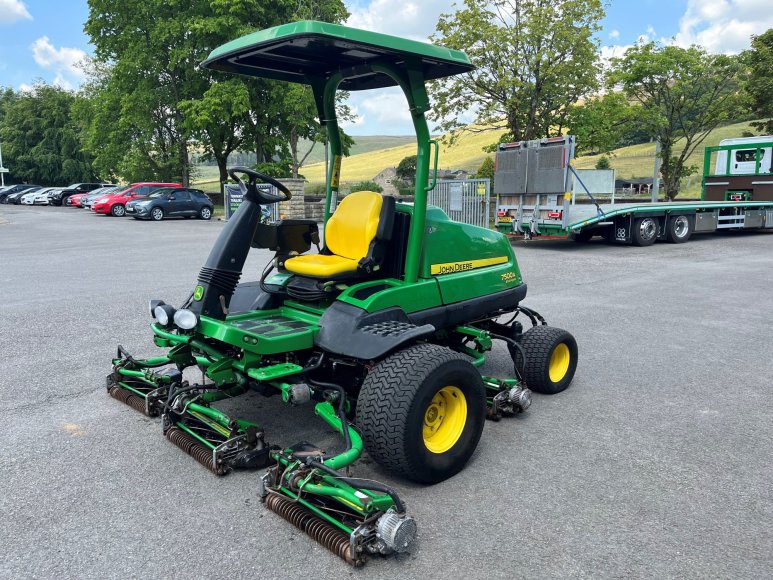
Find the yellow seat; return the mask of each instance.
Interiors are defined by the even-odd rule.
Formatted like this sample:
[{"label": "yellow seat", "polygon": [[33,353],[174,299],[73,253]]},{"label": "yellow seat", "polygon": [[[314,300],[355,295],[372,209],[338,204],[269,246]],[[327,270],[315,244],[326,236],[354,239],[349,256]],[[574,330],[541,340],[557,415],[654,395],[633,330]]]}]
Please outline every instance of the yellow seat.
[{"label": "yellow seat", "polygon": [[303,255],[286,260],[284,266],[290,272],[309,277],[328,279],[356,274],[362,260],[368,257],[373,242],[378,232],[383,203],[382,195],[374,192],[363,191],[353,193],[345,197],[326,224],[324,240],[326,251],[331,253]]}]

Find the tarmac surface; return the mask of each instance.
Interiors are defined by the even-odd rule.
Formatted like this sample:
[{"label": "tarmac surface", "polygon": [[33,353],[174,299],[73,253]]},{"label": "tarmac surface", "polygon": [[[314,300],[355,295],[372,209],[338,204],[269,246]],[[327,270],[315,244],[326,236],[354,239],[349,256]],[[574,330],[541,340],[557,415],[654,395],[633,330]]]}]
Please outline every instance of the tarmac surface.
[{"label": "tarmac surface", "polygon": [[[3,419],[0,469],[0,577],[7,578],[290,578],[673,578],[771,578],[773,568],[773,232],[699,235],[686,244],[641,248],[555,241],[516,242],[514,246],[530,293],[524,303],[576,336],[581,355],[573,386],[557,396],[534,396],[532,406],[524,415],[486,424],[479,447],[464,472],[430,488],[394,477],[365,456],[354,466],[354,476],[376,478],[397,488],[419,525],[419,540],[409,555],[371,559],[363,569],[354,570],[258,502],[255,472],[238,472],[218,479],[162,437],[160,425],[106,395],[104,381],[118,342],[137,356],[154,355],[147,304],[151,297],[179,305],[191,289],[222,223],[185,220],[156,223],[92,215],[76,208],[0,207],[0,276],[0,409]],[[337,440],[309,406],[288,408],[279,399],[248,395],[224,406],[265,424],[268,441],[287,445],[304,440],[335,447]],[[503,377],[512,371],[507,350],[497,345],[482,372]],[[270,254],[253,249],[243,279],[257,279]]]}]

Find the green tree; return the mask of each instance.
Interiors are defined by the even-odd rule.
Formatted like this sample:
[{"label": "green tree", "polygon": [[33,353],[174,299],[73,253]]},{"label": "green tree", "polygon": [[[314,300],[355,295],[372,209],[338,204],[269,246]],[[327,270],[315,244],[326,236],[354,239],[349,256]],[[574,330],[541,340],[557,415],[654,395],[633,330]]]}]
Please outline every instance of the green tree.
[{"label": "green tree", "polygon": [[720,55],[711,55],[696,46],[686,49],[674,46],[659,46],[653,43],[634,46],[621,58],[613,60],[608,82],[621,88],[629,99],[636,101],[640,106],[639,122],[652,138],[659,140],[661,148],[661,175],[666,196],[672,200],[678,195],[682,178],[695,172],[698,168],[686,165],[687,158],[700,146],[711,131],[721,124],[731,120],[740,112],[740,99],[738,95],[740,64],[738,59]]},{"label": "green tree", "polygon": [[476,173],[475,177],[481,179],[489,179],[493,180],[494,178],[495,165],[492,157],[487,156],[484,160]]},{"label": "green tree", "polygon": [[611,168],[611,165],[609,157],[603,154],[598,160],[595,165],[595,169],[600,170],[607,170]]},{"label": "green tree", "polygon": [[3,145],[4,164],[13,169],[13,176],[24,181],[44,185],[64,185],[80,181],[93,181],[96,177],[92,164],[92,158],[81,149],[81,127],[73,120],[72,109],[81,98],[73,92],[40,82],[28,92],[16,93],[5,91],[2,96],[2,116],[0,120],[0,139]]},{"label": "green tree", "polygon": [[773,134],[773,28],[760,35],[752,37],[751,49],[743,53],[744,60],[749,68],[749,76],[745,88],[751,101],[751,109],[759,121],[751,124],[757,129],[769,135]]},{"label": "green tree", "polygon": [[[112,116],[112,126],[118,125],[126,138],[119,138],[110,155],[111,164],[122,174],[143,168],[156,175],[170,171],[185,184],[189,183],[191,171],[190,150],[196,144],[206,155],[217,160],[222,175],[226,155],[241,142],[254,144],[259,163],[289,157],[288,148],[276,126],[288,115],[282,97],[287,85],[266,81],[249,81],[202,70],[198,66],[215,47],[242,34],[308,16],[323,20],[338,21],[348,15],[341,0],[282,0],[272,3],[254,0],[127,0],[117,3],[112,0],[89,0],[90,13],[85,28],[95,46],[95,57],[99,64],[110,69],[96,95]],[[247,87],[247,108],[244,90],[227,90],[240,84]],[[101,141],[93,129],[90,142],[93,146]],[[215,112],[219,107],[223,112],[222,120]],[[209,88],[215,82],[224,84],[217,88]]]},{"label": "green tree", "polygon": [[570,106],[567,122],[567,129],[569,134],[576,136],[576,146],[578,152],[598,153],[608,152],[620,146],[626,135],[636,130],[638,107],[629,104],[627,97],[619,92],[610,92],[601,96],[587,99],[584,103]]},{"label": "green tree", "polygon": [[399,180],[407,184],[412,184],[415,182],[417,157],[415,154],[404,158],[400,161],[396,169],[396,175]]},{"label": "green tree", "polygon": [[469,111],[475,111],[476,131],[503,128],[509,132],[505,140],[532,139],[561,134],[566,124],[569,107],[598,88],[598,41],[594,37],[605,13],[601,0],[465,0],[462,8],[451,14],[441,14],[433,40],[445,46],[465,51],[477,69],[469,73],[436,81],[433,88],[434,106],[433,119],[437,120],[441,129],[447,131],[462,127]]}]

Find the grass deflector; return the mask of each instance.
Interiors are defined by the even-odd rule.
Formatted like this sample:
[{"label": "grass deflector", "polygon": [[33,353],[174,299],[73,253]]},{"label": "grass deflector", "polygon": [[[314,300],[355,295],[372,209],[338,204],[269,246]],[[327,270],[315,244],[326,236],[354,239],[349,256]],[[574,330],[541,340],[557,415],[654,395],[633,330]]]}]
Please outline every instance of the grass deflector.
[{"label": "grass deflector", "polygon": [[[307,253],[321,242],[316,222],[288,219],[261,225],[260,206],[289,199],[292,193],[278,181],[244,167],[230,169],[244,191],[244,202],[224,227],[187,300],[178,309],[159,300],[150,302],[155,344],[169,351],[163,356],[138,361],[120,347],[107,383],[109,394],[148,415],[161,415],[165,436],[217,475],[239,468],[269,467],[260,480],[265,504],[351,564],[360,566],[368,555],[407,551],[418,529],[392,486],[349,476],[349,468],[365,450],[384,467],[411,480],[432,484],[453,476],[463,468],[477,446],[485,419],[521,412],[530,406],[531,392],[556,393],[570,385],[577,364],[577,345],[570,333],[547,325],[541,315],[520,305],[527,291],[510,244],[503,234],[451,221],[441,209],[427,206],[427,195],[436,179],[437,143],[431,140],[425,118],[429,103],[424,81],[472,70],[465,54],[444,48],[320,22],[297,22],[248,35],[215,49],[203,67],[311,85],[330,148],[323,248],[317,253]],[[399,85],[407,99],[418,139],[415,202],[407,205],[369,191],[349,194],[336,205],[341,157],[335,109],[336,89],[357,90]],[[316,415],[341,435],[344,450],[332,454],[306,442],[284,447],[268,445],[261,426],[225,415],[212,404],[250,391],[279,396],[289,405],[314,404]],[[501,379],[482,376],[478,370],[495,340],[506,342],[514,362],[514,377]],[[258,281],[239,283],[250,247],[267,248],[277,253]],[[182,370],[198,366],[208,379],[198,385],[184,380]],[[258,182],[273,184],[282,195],[273,195],[257,187]],[[524,332],[517,315],[524,315],[532,327]]]}]

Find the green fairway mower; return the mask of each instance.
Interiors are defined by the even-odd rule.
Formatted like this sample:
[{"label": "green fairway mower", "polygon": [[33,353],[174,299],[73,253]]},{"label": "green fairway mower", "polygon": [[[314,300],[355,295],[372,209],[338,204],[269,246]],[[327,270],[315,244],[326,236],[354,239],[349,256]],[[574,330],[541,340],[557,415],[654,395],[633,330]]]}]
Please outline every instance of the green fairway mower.
[{"label": "green fairway mower", "polygon": [[[170,350],[163,356],[138,361],[120,347],[107,383],[110,395],[149,415],[160,415],[166,437],[219,476],[237,468],[268,467],[259,487],[266,505],[351,564],[361,565],[367,555],[406,551],[416,536],[416,524],[393,488],[378,482],[351,477],[347,471],[365,449],[382,466],[413,481],[432,484],[459,473],[476,449],[486,417],[494,419],[528,409],[532,392],[553,394],[569,386],[577,364],[577,344],[570,333],[547,325],[541,315],[520,305],[527,292],[508,239],[498,232],[451,221],[441,209],[427,206],[427,194],[436,181],[438,144],[431,140],[424,114],[430,109],[424,81],[467,72],[473,69],[464,53],[427,44],[320,22],[296,22],[247,35],[214,50],[203,64],[205,68],[310,85],[329,140],[330,156],[324,217],[324,245],[318,253],[307,253],[321,242],[316,223],[302,219],[260,224],[261,206],[289,200],[292,194],[282,183],[245,167],[229,169],[242,188],[245,200],[223,228],[189,298],[178,309],[157,299],[150,304],[155,345]],[[351,193],[337,203],[342,152],[335,110],[335,91],[379,88],[399,85],[407,99],[418,140],[414,203],[396,203],[394,198],[371,192]],[[213,406],[214,402],[252,391],[268,396],[276,394],[289,405],[314,404],[315,414],[342,436],[343,449],[331,454],[306,441],[285,447],[269,446],[260,425],[230,417]],[[483,377],[478,371],[495,339],[506,343],[514,362],[513,378]],[[239,283],[250,247],[271,249],[276,254],[258,281]],[[182,370],[197,366],[206,377],[199,385],[184,380]],[[274,185],[279,195],[258,187],[260,182]],[[518,315],[532,324],[525,333]]]}]

